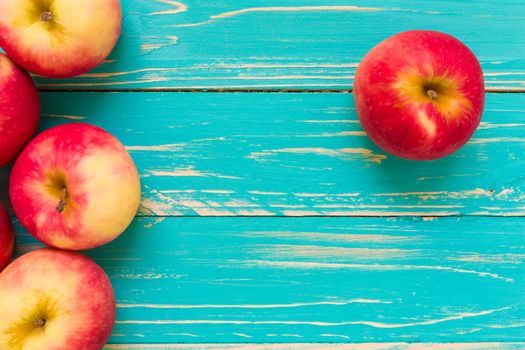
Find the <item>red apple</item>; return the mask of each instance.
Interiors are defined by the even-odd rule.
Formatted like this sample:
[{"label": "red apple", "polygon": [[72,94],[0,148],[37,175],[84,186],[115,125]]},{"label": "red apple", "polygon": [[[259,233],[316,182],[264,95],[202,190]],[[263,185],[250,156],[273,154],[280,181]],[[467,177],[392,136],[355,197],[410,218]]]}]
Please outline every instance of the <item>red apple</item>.
[{"label": "red apple", "polygon": [[5,267],[11,258],[13,254],[14,242],[14,238],[12,225],[6,209],[3,204],[0,203],[0,271]]},{"label": "red apple", "polygon": [[116,309],[114,292],[108,277],[98,265],[87,257],[77,252],[64,251],[47,248],[30,252],[18,258],[0,274],[0,350],[41,349],[84,349],[88,350],[102,349],[111,334],[114,325]]},{"label": "red apple", "polygon": [[4,54],[0,53],[0,168],[13,160],[27,143],[36,131],[38,125],[40,109],[40,103],[38,93],[34,83],[28,73],[14,63]]},{"label": "red apple", "polygon": [[140,200],[140,182],[137,170],[130,156],[122,144],[112,135],[100,128],[82,123],[71,123],[52,128],[38,135],[23,151],[15,163],[10,176],[10,197],[14,211],[24,227],[37,238],[48,245],[64,249],[77,250],[93,248],[111,241],[123,232],[131,222],[138,208]]},{"label": "red apple", "polygon": [[121,31],[122,13],[119,0],[0,0],[0,45],[13,60],[30,71],[45,76],[58,78],[76,76],[94,68],[104,61],[111,52],[117,41]]},{"label": "red apple", "polygon": [[475,55],[461,42],[450,35],[433,31],[414,30],[401,33],[387,39],[372,49],[365,57],[357,69],[354,85],[354,95],[358,115],[364,128],[372,140],[382,149],[396,156],[416,160],[431,160],[446,156],[462,147],[470,138],[479,124],[484,107],[484,81],[481,67]]}]

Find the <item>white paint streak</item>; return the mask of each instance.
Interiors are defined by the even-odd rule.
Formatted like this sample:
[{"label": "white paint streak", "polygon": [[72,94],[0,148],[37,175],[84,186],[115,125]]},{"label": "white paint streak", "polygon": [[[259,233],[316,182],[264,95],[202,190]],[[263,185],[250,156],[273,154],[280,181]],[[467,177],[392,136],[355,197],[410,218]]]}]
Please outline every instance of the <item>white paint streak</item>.
[{"label": "white paint streak", "polygon": [[479,126],[479,129],[485,129],[504,128],[523,127],[525,126],[525,124],[519,123],[507,123],[497,124],[493,124],[486,122],[481,122]]},{"label": "white paint streak", "polygon": [[350,6],[304,6],[286,7],[258,7],[242,9],[234,11],[226,12],[216,15],[209,16],[209,20],[201,22],[176,25],[176,27],[192,27],[210,24],[220,19],[230,18],[233,17],[250,13],[286,12],[317,12],[336,11],[343,12],[341,11],[362,12],[375,12],[388,10],[381,8],[364,7]]},{"label": "white paint streak", "polygon": [[181,216],[181,213],[172,209],[178,203],[170,197],[165,195],[157,190],[150,190],[151,194],[155,196],[157,200],[153,200],[148,198],[142,200],[140,209],[142,213],[147,214],[151,214],[163,216]]},{"label": "white paint streak", "polygon": [[194,337],[198,337],[200,336],[190,333],[167,333],[167,335],[180,336]]},{"label": "white paint streak", "polygon": [[205,172],[196,170],[192,167],[188,168],[183,168],[171,170],[149,170],[148,173],[153,176],[176,177],[211,177],[227,179],[242,179],[236,176],[224,175],[211,172]]},{"label": "white paint streak", "polygon": [[141,47],[141,51],[145,53],[148,53],[158,49],[170,46],[177,44],[178,40],[178,36],[166,36],[165,39],[167,39],[167,43],[147,44],[142,44]]},{"label": "white paint streak", "polygon": [[248,193],[256,195],[287,195],[287,193],[283,192],[274,192],[256,191],[248,191]]},{"label": "white paint streak", "polygon": [[[319,64],[315,63],[293,63],[285,64],[281,63],[277,64],[267,63],[242,63],[240,64],[200,64],[187,67],[167,68],[144,68],[127,71],[109,72],[87,73],[81,75],[78,77],[87,78],[105,78],[144,73],[153,73],[164,74],[172,72],[185,71],[197,71],[202,70],[207,71],[221,69],[231,70],[234,69],[267,69],[290,68],[303,68],[307,69],[312,68],[354,68],[358,66],[358,63],[344,64],[329,64],[323,63]],[[321,120],[317,121],[307,121],[302,122],[312,122],[333,123],[337,122],[360,123],[356,120],[340,121],[325,121]],[[219,77],[215,77],[215,79],[220,79]],[[68,86],[66,84],[62,86]]]},{"label": "white paint streak", "polygon": [[365,260],[383,260],[407,258],[420,255],[420,250],[390,249],[364,248],[350,248],[330,246],[275,244],[269,245],[259,245],[254,249],[257,253],[257,255],[266,254],[276,258],[288,257],[293,256],[297,258],[310,258],[314,257],[319,258],[326,258],[332,261],[336,257],[350,257],[354,259]]},{"label": "white paint streak", "polygon": [[467,254],[456,257],[450,257],[446,259],[453,261],[472,262],[477,263],[502,264],[522,264],[525,260],[525,254],[514,254],[510,253],[506,254],[488,254],[470,253],[472,254]]},{"label": "white paint streak", "polygon": [[[143,79],[119,82],[104,82],[98,83],[94,82],[76,83],[60,83],[38,84],[38,87],[81,87],[102,86],[125,85],[133,85],[139,82],[144,84],[147,83],[154,83],[165,82],[171,80],[181,80],[185,81],[188,79],[181,77],[177,79],[173,78],[165,78]],[[331,84],[321,83],[315,83],[307,82],[309,83],[296,84],[292,83],[282,84],[249,84],[245,85],[239,84],[229,84],[227,89],[262,88],[271,88],[284,87],[288,88],[295,87],[348,87],[348,83],[335,83]],[[171,84],[173,85],[157,86],[153,88],[145,88],[142,90],[151,91],[157,91],[160,89],[172,89],[178,87],[183,87],[189,89],[216,89],[225,90],[225,85],[203,85]],[[222,79],[220,76],[214,79]]]},{"label": "white paint streak", "polygon": [[420,177],[415,180],[420,181],[421,181],[437,179],[443,179],[447,177],[445,176],[429,176],[427,177]]},{"label": "white paint streak", "polygon": [[286,216],[300,217],[307,216],[317,216],[321,215],[321,213],[313,211],[305,211],[307,210],[302,211],[298,210],[292,211],[285,210],[281,212],[283,213],[282,214]]},{"label": "white paint streak", "polygon": [[[416,196],[424,200],[431,199],[435,199],[439,197],[458,199],[461,199],[473,197],[490,197],[494,195],[494,190],[487,190],[479,188],[476,188],[471,190],[457,191],[431,191],[409,192],[378,193],[372,196],[402,197]],[[420,178],[419,180],[424,178]]]},{"label": "white paint streak", "polygon": [[515,324],[510,323],[512,324],[496,325],[489,325],[488,328],[497,329],[515,328],[525,327],[525,323],[513,323]]},{"label": "white paint streak", "polygon": [[195,193],[198,191],[196,190],[162,190],[161,192],[165,194],[174,193]]},{"label": "white paint streak", "polygon": [[365,161],[378,164],[388,157],[382,154],[376,154],[371,150],[363,148],[352,148],[332,149],[316,147],[318,148],[287,148],[272,150],[266,150],[258,152],[253,152],[245,158],[260,160],[265,157],[273,156],[273,155],[281,153],[298,154],[309,154],[320,155],[339,158],[343,160],[347,160],[352,161],[359,157],[363,158]]},{"label": "white paint streak", "polygon": [[159,217],[161,218],[156,218],[153,222],[147,223],[149,224],[144,225],[144,228],[150,228],[160,223],[166,219],[166,217]]},{"label": "white paint streak", "polygon": [[202,202],[196,200],[190,199],[182,199],[184,200],[180,200],[179,204],[189,208],[204,208],[208,207],[208,205]]},{"label": "white paint streak", "polygon": [[357,210],[347,211],[323,211],[322,215],[329,216],[347,216],[351,217],[366,216],[374,216],[372,217],[381,216],[386,217],[409,216],[413,216],[422,217],[426,216],[435,217],[456,216],[462,213],[459,211],[379,211],[375,210],[363,211]]},{"label": "white paint streak", "polygon": [[276,208],[286,208],[290,209],[299,208],[306,208],[306,206],[304,205],[298,205],[280,204],[269,204],[269,207]]},{"label": "white paint streak", "polygon": [[325,193],[294,193],[294,196],[301,197],[325,197],[328,195]]},{"label": "white paint streak", "polygon": [[207,176],[203,173],[199,171],[195,170],[191,168],[187,168],[185,169],[178,169],[171,171],[165,171],[155,170],[149,171],[150,174],[154,176],[176,177],[203,177]]},{"label": "white paint streak", "polygon": [[256,207],[260,207],[260,205],[241,200],[232,200],[228,202],[226,202],[222,205],[225,207],[237,208]]},{"label": "white paint streak", "polygon": [[256,209],[258,210],[239,210],[235,213],[238,215],[247,216],[275,216],[276,214],[266,210]]},{"label": "white paint streak", "polygon": [[142,200],[140,208],[140,212],[143,214],[147,214],[163,216],[182,216],[182,213],[178,211],[172,209],[173,205],[170,203],[155,201],[147,198]]},{"label": "white paint streak", "polygon": [[252,336],[242,333],[231,333],[234,335],[245,338],[253,338]]},{"label": "white paint streak", "polygon": [[203,193],[220,194],[232,194],[236,192],[229,190],[202,190],[199,192]]},{"label": "white paint streak", "polygon": [[487,310],[476,312],[466,312],[437,319],[406,323],[387,323],[372,321],[354,321],[334,322],[312,321],[291,321],[287,320],[263,321],[229,320],[130,320],[116,321],[117,324],[205,324],[224,324],[247,325],[307,325],[323,327],[329,327],[353,325],[364,325],[376,328],[388,329],[401,328],[420,326],[432,325],[445,322],[488,315],[510,309],[510,307],[503,307],[497,309]]},{"label": "white paint streak", "polygon": [[345,335],[333,334],[328,334],[324,333],[326,334],[320,334],[320,336],[327,337],[333,337],[337,338],[350,339],[350,337]]},{"label": "white paint streak", "polygon": [[493,138],[472,138],[469,142],[469,144],[478,144],[495,143],[502,142],[506,143],[509,142],[517,142],[522,143],[520,142],[525,142],[525,138],[515,137],[495,137]]},{"label": "white paint streak", "polygon": [[430,209],[434,208],[443,209],[458,208],[462,208],[465,206],[457,205],[356,205],[334,204],[323,204],[321,205],[315,205],[314,208],[347,208],[352,209],[350,208],[363,209],[381,209],[396,208],[419,209]]},{"label": "white paint streak", "polygon": [[[391,243],[413,242],[421,239],[421,237],[415,236],[399,236],[391,235],[369,234],[338,233],[320,232],[283,231],[282,231],[247,231],[246,235],[258,235],[277,238],[295,239],[303,241],[339,242],[344,242]],[[380,228],[375,228],[375,230],[380,230]]]},{"label": "white paint streak", "polygon": [[202,216],[236,216],[236,214],[230,211],[226,210],[216,209],[204,208],[201,208],[197,209],[193,209],[196,213]]},{"label": "white paint streak", "polygon": [[176,151],[180,151],[186,145],[184,144],[165,144],[161,145],[139,146],[126,146],[127,151],[151,151],[155,152]]},{"label": "white paint streak", "polygon": [[487,76],[501,76],[518,75],[525,75],[525,72],[493,72],[489,73],[485,73],[484,75]]},{"label": "white paint streak", "polygon": [[162,11],[155,12],[150,14],[151,15],[165,15],[176,14],[181,13],[187,11],[187,6],[181,2],[169,0],[155,0],[158,2],[164,3],[175,7],[175,9]]},{"label": "white paint streak", "polygon": [[138,280],[142,279],[147,280],[171,279],[179,279],[183,277],[185,277],[185,275],[170,274],[154,273],[134,274],[129,273],[131,274],[114,274],[113,276],[116,278],[122,278],[134,280]]},{"label": "white paint streak", "polygon": [[499,199],[504,199],[508,198],[508,196],[514,193],[514,189],[510,188],[505,188],[495,196]]},{"label": "white paint streak", "polygon": [[295,308],[317,306],[341,306],[353,304],[358,304],[362,303],[367,304],[390,304],[393,302],[374,299],[357,298],[345,301],[330,301],[310,302],[279,304],[197,304],[193,305],[189,304],[117,304],[117,307],[122,308],[137,308],[160,309],[264,309]]},{"label": "white paint streak", "polygon": [[472,274],[481,277],[487,277],[502,280],[508,283],[512,283],[515,281],[511,278],[504,277],[494,273],[463,269],[437,265],[433,266],[427,265],[404,265],[382,264],[357,264],[335,263],[311,262],[281,261],[249,260],[245,261],[237,261],[236,264],[240,264],[260,266],[266,266],[286,268],[326,269],[353,269],[379,271],[392,271],[401,270],[405,271],[414,270],[428,270],[443,271],[457,273]]}]

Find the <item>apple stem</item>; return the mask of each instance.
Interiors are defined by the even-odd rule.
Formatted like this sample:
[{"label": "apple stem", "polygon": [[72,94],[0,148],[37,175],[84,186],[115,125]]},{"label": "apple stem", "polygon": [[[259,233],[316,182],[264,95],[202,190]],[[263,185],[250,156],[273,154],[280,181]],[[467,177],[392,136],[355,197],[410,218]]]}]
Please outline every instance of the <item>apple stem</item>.
[{"label": "apple stem", "polygon": [[428,97],[431,99],[435,99],[438,97],[438,93],[435,90],[429,89],[426,92]]},{"label": "apple stem", "polygon": [[34,321],[34,326],[37,327],[42,327],[46,324],[46,320],[44,319],[38,319]]},{"label": "apple stem", "polygon": [[62,190],[62,194],[61,195],[60,200],[56,209],[59,213],[62,213],[64,210],[67,203],[66,201],[67,193],[67,189],[65,186]]},{"label": "apple stem", "polygon": [[45,11],[41,13],[40,20],[44,22],[50,22],[52,20],[52,16],[51,12],[47,11]]}]

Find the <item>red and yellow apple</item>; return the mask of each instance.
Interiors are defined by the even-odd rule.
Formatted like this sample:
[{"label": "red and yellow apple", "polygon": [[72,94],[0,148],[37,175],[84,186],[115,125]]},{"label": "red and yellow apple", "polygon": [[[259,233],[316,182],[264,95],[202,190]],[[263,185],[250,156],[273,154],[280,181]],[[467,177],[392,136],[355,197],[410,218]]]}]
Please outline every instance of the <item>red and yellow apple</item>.
[{"label": "red and yellow apple", "polygon": [[480,122],[484,104],[484,82],[482,70],[478,60],[468,47],[452,36],[434,31],[414,30],[398,34],[383,41],[368,53],[358,67],[354,84],[354,94],[357,111],[361,122],[368,135],[380,148],[398,157],[416,160],[431,160],[443,157],[458,150],[470,139]]},{"label": "red and yellow apple", "polygon": [[14,238],[12,225],[6,209],[2,203],[0,203],[0,271],[7,265],[13,254],[14,242]]},{"label": "red and yellow apple", "polygon": [[34,134],[38,125],[40,109],[40,102],[37,90],[33,81],[27,72],[15,64],[4,54],[0,53],[0,168],[13,160]]},{"label": "red and yellow apple", "polygon": [[116,312],[115,297],[109,278],[95,262],[80,253],[47,248],[30,252],[18,258],[5,269],[0,275],[0,350],[11,350],[79,349],[94,350],[102,349],[110,336],[114,325]]},{"label": "red and yellow apple", "polygon": [[116,43],[120,34],[122,21],[120,0],[0,0],[0,45],[11,58],[20,65],[32,72],[44,76],[58,78],[75,76],[93,69],[105,60],[112,50]]},{"label": "red and yellow apple", "polygon": [[133,161],[123,145],[112,135],[98,127],[82,123],[71,123],[49,129],[38,135],[22,152],[15,163],[10,176],[9,190],[11,202],[15,213],[23,226],[38,239],[51,246],[64,249],[75,250],[90,249],[106,243],[116,238],[128,227],[137,211],[140,201],[140,182],[138,173]]}]

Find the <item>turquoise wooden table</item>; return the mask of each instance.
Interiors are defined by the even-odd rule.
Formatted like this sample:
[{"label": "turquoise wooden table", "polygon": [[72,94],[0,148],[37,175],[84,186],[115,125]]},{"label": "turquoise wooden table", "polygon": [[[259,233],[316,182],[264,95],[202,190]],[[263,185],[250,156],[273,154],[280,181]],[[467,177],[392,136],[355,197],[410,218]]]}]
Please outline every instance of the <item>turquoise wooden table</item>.
[{"label": "turquoise wooden table", "polygon": [[[71,80],[37,80],[43,104],[41,130],[65,122],[82,121],[102,126],[120,138],[136,161],[143,183],[143,204],[131,228],[112,244],[87,252],[106,270],[113,282],[118,302],[117,322],[107,349],[415,349],[525,349],[525,64],[525,3],[521,0],[446,1],[370,0],[181,0],[123,0],[124,22],[122,38],[110,58],[97,70]],[[373,145],[361,128],[353,105],[352,84],[356,68],[366,52],[384,38],[407,29],[432,29],[448,32],[465,42],[478,55],[486,76],[487,102],[481,126],[469,143],[455,155],[433,162],[411,162],[389,156]],[[41,246],[17,224],[18,255]]]}]

